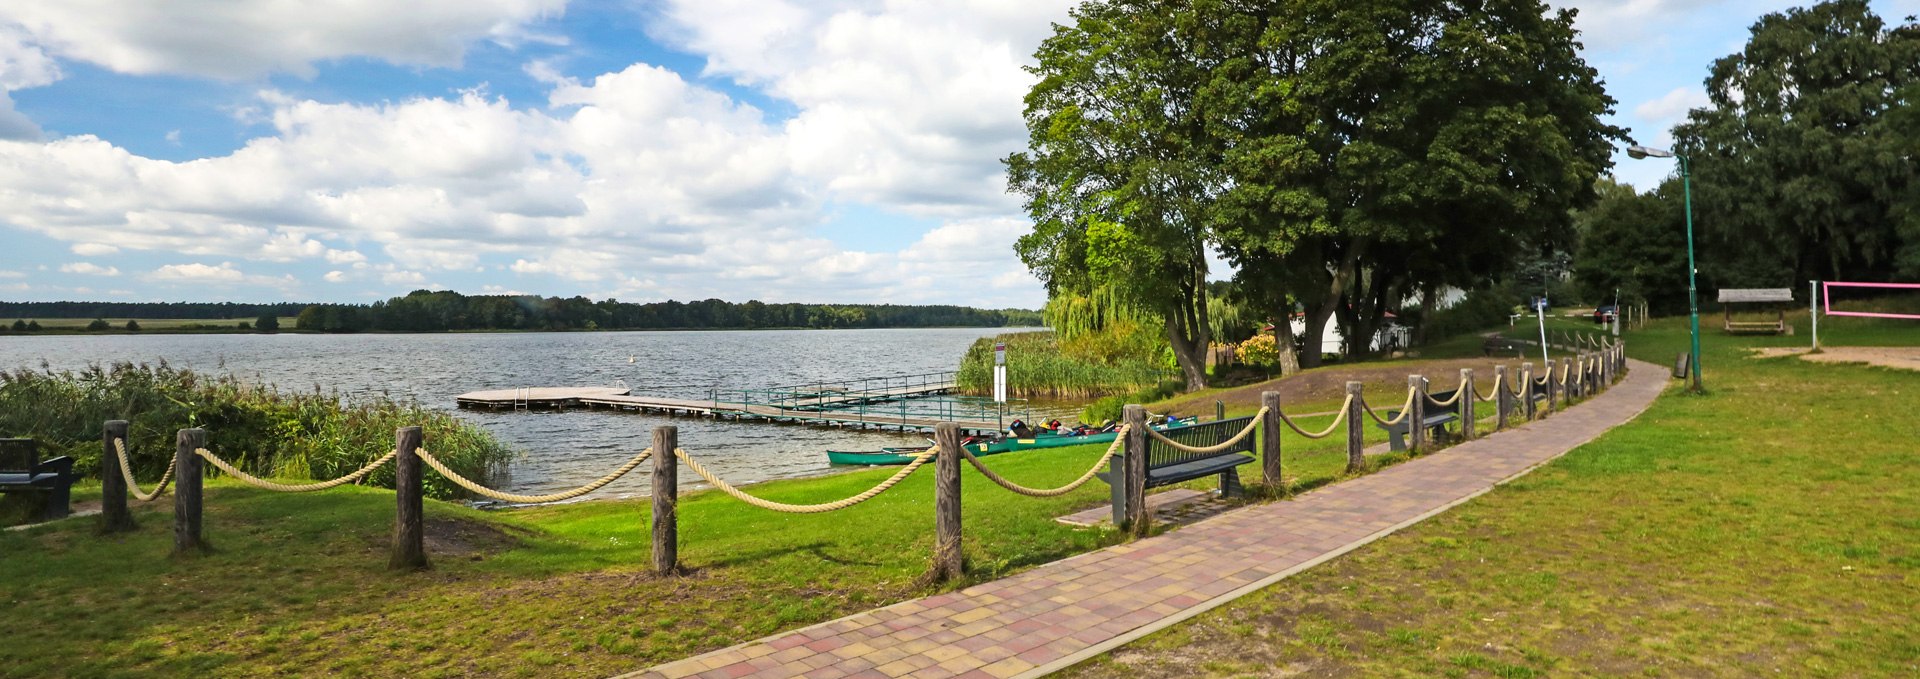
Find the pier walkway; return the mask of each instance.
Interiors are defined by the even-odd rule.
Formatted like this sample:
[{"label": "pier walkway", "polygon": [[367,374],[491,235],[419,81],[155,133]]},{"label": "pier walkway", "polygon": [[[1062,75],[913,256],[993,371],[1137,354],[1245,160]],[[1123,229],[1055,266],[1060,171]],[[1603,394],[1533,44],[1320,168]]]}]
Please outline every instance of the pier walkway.
[{"label": "pier walkway", "polygon": [[[998,432],[1006,422],[988,409],[907,405],[911,401],[953,393],[955,385],[950,379],[909,385],[885,386],[868,389],[837,389],[832,386],[785,388],[736,392],[718,392],[714,399],[693,399],[634,394],[621,387],[542,387],[469,392],[455,397],[458,407],[525,410],[600,409],[733,419],[759,419],[768,421],[843,427],[898,428],[904,430],[930,430],[941,422],[955,422],[967,433]],[[741,395],[739,399],[721,398],[736,393]]]},{"label": "pier walkway", "polygon": [[627,676],[654,679],[689,677],[957,677],[999,679],[1040,676],[1072,665],[1192,617],[1459,505],[1558,457],[1640,414],[1669,383],[1662,367],[1634,360],[1624,380],[1609,390],[1554,416],[1470,441],[1364,476],[1303,494],[1296,499],[1248,506],[1171,532],[1058,561],[1006,578],[943,594],[905,602],[655,667]]}]

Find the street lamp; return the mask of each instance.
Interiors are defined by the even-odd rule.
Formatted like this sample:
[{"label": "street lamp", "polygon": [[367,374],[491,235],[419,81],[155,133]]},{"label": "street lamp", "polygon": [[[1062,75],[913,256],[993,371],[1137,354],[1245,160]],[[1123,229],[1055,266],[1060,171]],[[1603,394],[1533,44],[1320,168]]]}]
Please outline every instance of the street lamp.
[{"label": "street lamp", "polygon": [[1692,390],[1696,393],[1702,392],[1700,336],[1693,234],[1691,207],[1690,176],[1690,163],[1687,156],[1667,150],[1635,145],[1626,150],[1632,159],[1659,158],[1678,158],[1682,178],[1685,200],[1689,277],[1689,296],[1691,319],[1691,348],[1690,363],[1692,378]]}]

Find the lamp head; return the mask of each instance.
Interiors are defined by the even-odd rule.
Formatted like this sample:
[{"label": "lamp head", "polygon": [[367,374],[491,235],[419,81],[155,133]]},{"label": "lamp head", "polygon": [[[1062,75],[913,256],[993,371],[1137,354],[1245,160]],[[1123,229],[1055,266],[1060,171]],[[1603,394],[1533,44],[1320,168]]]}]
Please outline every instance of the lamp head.
[{"label": "lamp head", "polygon": [[1629,148],[1627,152],[1630,158],[1637,159],[1644,159],[1649,157],[1662,158],[1670,158],[1674,156],[1672,152],[1668,150],[1636,145]]}]

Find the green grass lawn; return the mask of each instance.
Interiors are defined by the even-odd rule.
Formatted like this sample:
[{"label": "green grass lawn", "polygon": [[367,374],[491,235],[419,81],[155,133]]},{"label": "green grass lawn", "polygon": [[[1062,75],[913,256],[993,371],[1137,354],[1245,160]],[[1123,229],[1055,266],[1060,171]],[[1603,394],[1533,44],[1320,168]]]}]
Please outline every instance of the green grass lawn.
[{"label": "green grass lawn", "polygon": [[[1749,346],[1805,346],[1807,336],[1732,338],[1709,326],[1703,336],[1706,397],[1671,389],[1644,415],[1526,477],[1456,509],[1077,668],[1069,674],[1082,677],[1199,676],[1535,677],[1539,676],[1794,677],[1920,676],[1920,431],[1911,412],[1920,399],[1920,373],[1749,357]],[[1829,345],[1920,345],[1920,323],[1823,318],[1822,342]],[[1685,319],[1664,319],[1626,337],[1631,355],[1667,367],[1688,345]],[[1805,334],[1805,312],[1791,320]]]},{"label": "green grass lawn", "polygon": [[[0,535],[0,638],[0,675],[98,677],[124,676],[327,674],[370,676],[601,676],[670,660],[938,591],[919,582],[932,551],[932,469],[925,469],[866,504],[831,514],[800,516],[761,511],[711,491],[684,495],[680,509],[681,558],[690,575],[663,579],[649,575],[648,501],[602,501],[489,513],[428,501],[430,573],[396,574],[384,570],[394,508],[392,493],[351,486],[313,494],[273,494],[219,479],[209,482],[205,505],[206,538],[217,550],[206,557],[171,560],[171,500],[138,508],[139,531],[107,537],[93,534],[94,519],[76,519]],[[1035,499],[1010,494],[965,468],[963,502],[970,578],[990,579],[1122,540],[1113,530],[1068,529],[1053,518],[1106,503],[1108,488],[1097,480],[1061,498]],[[1105,445],[991,456],[984,461],[1014,481],[1038,488],[1074,479],[1098,458]],[[1288,433],[1284,443],[1288,484],[1300,490],[1342,478],[1344,440],[1309,441]],[[784,502],[822,502],[852,495],[894,472],[883,469],[756,485],[753,493]],[[1249,485],[1260,480],[1256,464],[1241,467]],[[1331,418],[1311,417],[1301,424],[1322,427]],[[78,491],[81,498],[98,497],[97,486]],[[1375,467],[1403,459],[1383,455]]]}]

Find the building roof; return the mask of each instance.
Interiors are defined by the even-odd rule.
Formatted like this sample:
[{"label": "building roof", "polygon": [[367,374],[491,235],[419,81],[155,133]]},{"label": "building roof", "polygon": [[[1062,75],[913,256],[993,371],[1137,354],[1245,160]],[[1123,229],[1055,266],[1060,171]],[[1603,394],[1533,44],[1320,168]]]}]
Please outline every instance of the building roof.
[{"label": "building roof", "polygon": [[1793,292],[1791,288],[1765,289],[1728,289],[1724,288],[1719,290],[1719,302],[1724,303],[1790,302],[1794,301]]}]

